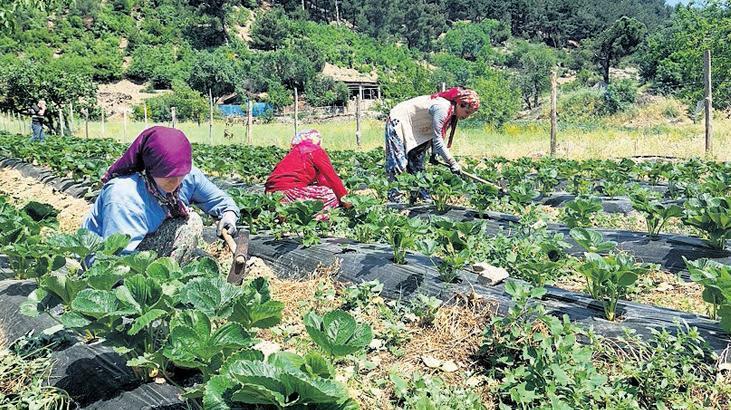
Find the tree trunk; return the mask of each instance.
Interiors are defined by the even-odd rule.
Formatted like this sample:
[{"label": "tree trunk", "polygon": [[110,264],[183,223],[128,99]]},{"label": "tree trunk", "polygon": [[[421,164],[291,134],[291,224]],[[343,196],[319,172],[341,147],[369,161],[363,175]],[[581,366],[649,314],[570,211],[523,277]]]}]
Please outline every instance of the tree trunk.
[{"label": "tree trunk", "polygon": [[608,85],[610,81],[609,75],[609,71],[611,63],[612,58],[611,54],[608,54],[605,59],[602,60],[603,76],[604,83]]}]

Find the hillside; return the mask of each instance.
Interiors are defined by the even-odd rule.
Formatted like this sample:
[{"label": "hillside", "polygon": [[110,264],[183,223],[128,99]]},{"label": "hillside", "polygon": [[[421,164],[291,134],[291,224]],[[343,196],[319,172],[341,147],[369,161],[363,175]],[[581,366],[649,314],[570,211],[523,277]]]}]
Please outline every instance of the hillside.
[{"label": "hillside", "polygon": [[[679,18],[725,19],[729,8],[722,2],[704,9],[681,7],[675,13],[660,0],[510,2],[465,0],[420,2],[357,0],[278,1],[262,4],[253,0],[108,0],[61,0],[42,2],[14,0],[15,8],[0,33],[0,61],[7,65],[25,64],[24,72],[72,81],[106,84],[127,80],[151,89],[172,89],[174,93],[153,106],[165,106],[174,98],[189,101],[180,115],[192,117],[205,111],[209,90],[215,99],[235,93],[242,99],[254,96],[278,107],[291,105],[294,87],[313,105],[337,105],[349,100],[346,86],[320,74],[326,63],[377,75],[387,105],[402,98],[433,92],[442,83],[475,87],[486,101],[480,117],[498,125],[514,117],[517,111],[539,107],[547,89],[550,70],[558,64],[562,76],[576,78],[577,86],[591,86],[602,80],[609,83],[609,68],[629,63],[640,67],[643,81],[658,81],[663,92],[678,92],[689,100],[697,96],[695,89],[689,91],[681,78],[695,76],[698,70],[674,68],[675,58],[668,44],[657,44],[684,25],[673,28]],[[94,109],[92,86],[64,90],[51,99],[71,98]],[[15,95],[0,102],[7,110],[26,105],[31,95]],[[671,65],[661,63],[664,58],[671,60]],[[684,45],[695,49],[692,41]]]}]

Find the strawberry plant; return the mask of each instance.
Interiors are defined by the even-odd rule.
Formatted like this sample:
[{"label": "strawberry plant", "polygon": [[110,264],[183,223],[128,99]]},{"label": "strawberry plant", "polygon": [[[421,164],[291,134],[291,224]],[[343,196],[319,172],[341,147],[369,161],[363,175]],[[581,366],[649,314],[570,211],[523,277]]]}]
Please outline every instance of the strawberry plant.
[{"label": "strawberry plant", "polygon": [[313,311],[308,312],[304,317],[304,323],[308,334],[319,347],[332,357],[339,357],[344,356],[364,350],[370,343],[373,338],[371,327],[367,324],[358,324],[350,314],[341,310],[335,310],[325,314],[324,316],[319,316]]},{"label": "strawberry plant", "polygon": [[636,282],[638,277],[648,272],[650,267],[643,264],[639,264],[630,256],[622,253],[603,256],[590,252],[584,254],[584,262],[577,266],[577,271],[585,277],[588,291],[594,299],[603,303],[606,320],[614,321],[616,317],[616,307],[619,299],[625,297],[628,293],[628,288]]},{"label": "strawberry plant", "polygon": [[441,300],[435,297],[426,295],[419,292],[410,302],[410,311],[419,319],[421,326],[431,326],[435,319],[438,311],[442,304]]},{"label": "strawberry plant", "polygon": [[661,230],[670,218],[679,217],[683,215],[683,209],[679,206],[675,204],[665,204],[658,200],[651,197],[648,191],[644,190],[638,190],[631,194],[630,198],[632,202],[633,208],[643,213],[645,217],[647,226],[648,234],[654,238],[658,237]]},{"label": "strawberry plant", "polygon": [[702,297],[705,302],[711,305],[710,316],[713,319],[721,318],[721,326],[727,331],[731,332],[731,266],[721,264],[712,260],[702,259],[694,261],[690,261],[684,258],[692,281],[701,284],[703,287]]},{"label": "strawberry plant", "polygon": [[284,211],[286,222],[286,229],[296,233],[300,238],[303,246],[308,247],[320,243],[321,220],[323,219],[320,213],[323,209],[323,203],[319,201],[294,201],[285,206]]},{"label": "strawberry plant", "polygon": [[580,195],[574,199],[565,203],[561,217],[562,220],[571,228],[579,226],[586,226],[590,225],[592,216],[603,209],[601,201],[598,197],[588,196],[590,197]]},{"label": "strawberry plant", "polygon": [[224,410],[234,408],[256,408],[263,406],[281,409],[286,408],[324,408],[338,410],[352,410],[358,408],[357,404],[349,398],[347,388],[335,380],[331,364],[319,354],[312,352],[303,357],[294,353],[286,352],[275,352],[266,359],[259,352],[251,351],[232,356],[221,368],[220,374],[213,377],[206,383],[203,404],[205,408]]},{"label": "strawberry plant", "polygon": [[708,194],[703,194],[695,198],[690,198],[685,204],[685,208],[682,219],[685,224],[693,226],[705,232],[708,237],[707,241],[712,248],[717,249],[724,249],[726,241],[731,235],[731,198],[727,197],[714,197]]},{"label": "strawberry plant", "polygon": [[259,216],[264,212],[277,212],[281,207],[280,201],[282,197],[281,193],[263,194],[251,193],[239,188],[228,189],[228,193],[233,198],[240,210],[240,218],[246,225],[252,234],[256,234],[258,230],[262,225],[258,220]]},{"label": "strawberry plant", "polygon": [[520,206],[524,206],[530,204],[535,198],[539,196],[539,192],[535,190],[530,182],[521,182],[521,183],[511,186],[508,192],[508,196],[510,201],[514,204]]},{"label": "strawberry plant", "polygon": [[454,282],[458,277],[458,270],[462,268],[473,259],[473,250],[477,248],[479,240],[482,236],[483,223],[470,222],[456,222],[452,220],[444,218],[434,218],[431,225],[441,256],[441,263],[437,266],[441,279],[448,283]]},{"label": "strawberry plant", "polygon": [[489,209],[498,201],[500,193],[498,187],[494,185],[482,184],[477,184],[470,192],[469,197],[470,205],[476,209],[480,217],[484,217]]},{"label": "strawberry plant", "polygon": [[394,264],[406,264],[405,256],[408,249],[412,249],[416,246],[417,238],[427,232],[427,227],[422,221],[417,218],[410,218],[393,212],[389,212],[384,214],[378,223],[381,235],[392,248]]},{"label": "strawberry plant", "polygon": [[600,232],[583,228],[573,228],[570,232],[570,236],[584,249],[588,252],[595,253],[604,253],[612,251],[616,248],[617,243],[612,241],[605,241],[603,236]]},{"label": "strawberry plant", "polygon": [[[141,377],[167,371],[171,365],[199,370],[206,381],[229,356],[252,345],[254,329],[271,327],[280,321],[283,304],[271,300],[265,279],[257,278],[240,287],[229,284],[220,278],[217,263],[207,257],[181,267],[171,258],[154,259],[154,253],[139,253],[122,257],[107,256],[99,259],[87,270],[73,269],[66,272],[54,272],[41,278],[37,288],[21,308],[24,314],[37,315],[41,312],[47,312],[56,319],[54,306],[58,303],[63,307],[57,319],[65,328],[87,333],[100,338],[128,359],[128,365],[140,371],[146,369],[149,373],[140,373]],[[99,250],[113,245],[94,244]]]},{"label": "strawberry plant", "polygon": [[591,347],[579,343],[580,338],[587,336],[584,331],[570,322],[567,316],[560,319],[546,313],[543,305],[532,303],[531,299],[540,298],[546,291],[542,288],[535,288],[510,280],[505,285],[505,291],[512,296],[513,303],[506,316],[494,318],[485,330],[479,356],[487,366],[488,375],[497,381],[496,394],[500,409],[517,408],[539,408],[551,402],[552,408],[599,408],[607,405],[613,397],[607,377],[601,374],[593,364]]}]

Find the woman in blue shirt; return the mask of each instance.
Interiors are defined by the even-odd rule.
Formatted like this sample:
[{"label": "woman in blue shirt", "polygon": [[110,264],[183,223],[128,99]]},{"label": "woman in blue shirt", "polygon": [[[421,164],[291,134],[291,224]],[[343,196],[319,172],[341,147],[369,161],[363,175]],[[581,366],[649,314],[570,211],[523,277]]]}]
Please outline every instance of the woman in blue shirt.
[{"label": "woman in blue shirt", "polygon": [[115,233],[128,234],[132,239],[122,253],[129,253],[136,250],[155,250],[161,256],[171,256],[181,262],[191,257],[202,232],[202,222],[199,216],[187,208],[193,203],[206,213],[220,220],[217,227],[219,235],[225,228],[231,235],[235,233],[239,210],[233,200],[213,183],[198,169],[192,166],[191,144],[182,132],[171,128],[156,126],[142,132],[119,159],[109,168],[102,179],[104,185],[94,205],[81,226],[105,239]]}]

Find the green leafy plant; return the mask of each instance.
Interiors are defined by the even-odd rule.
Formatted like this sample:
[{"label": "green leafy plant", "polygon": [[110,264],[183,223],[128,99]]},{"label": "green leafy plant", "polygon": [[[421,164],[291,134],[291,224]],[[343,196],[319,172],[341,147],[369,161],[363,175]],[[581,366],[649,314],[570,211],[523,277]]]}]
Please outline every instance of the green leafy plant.
[{"label": "green leafy plant", "polygon": [[468,389],[449,385],[437,377],[423,375],[417,372],[405,377],[393,371],[388,375],[394,390],[394,394],[401,408],[410,410],[423,409],[451,409],[480,410],[485,409],[480,397]]},{"label": "green leafy plant", "polygon": [[592,216],[603,209],[602,204],[600,199],[596,197],[587,197],[579,195],[574,199],[565,203],[561,217],[562,220],[571,228],[579,226],[586,226],[590,225]]},{"label": "green leafy plant", "polygon": [[[444,218],[434,218],[432,221],[432,230],[436,238],[436,244],[441,254],[441,262],[437,266],[440,275],[440,279],[448,283],[454,282],[458,277],[458,270],[461,269],[474,258],[473,254],[473,250],[477,248],[479,239],[482,235],[483,224],[479,222],[456,222],[452,220]],[[426,248],[428,255],[434,254],[434,250]]]},{"label": "green leafy plant", "polygon": [[345,309],[354,308],[362,308],[368,306],[374,298],[381,294],[384,285],[379,280],[375,280],[349,286],[345,291]]},{"label": "green leafy plant", "polygon": [[391,245],[393,254],[393,261],[397,264],[406,264],[405,256],[407,249],[413,249],[416,245],[418,237],[427,232],[427,226],[417,218],[411,218],[392,212],[388,212],[383,215],[379,221],[378,224],[382,237]]},{"label": "green leafy plant", "polygon": [[530,204],[535,198],[539,196],[539,192],[534,189],[532,183],[528,182],[522,182],[516,185],[512,185],[508,191],[508,197],[510,201],[514,204],[518,206],[524,206]]},{"label": "green leafy plant", "polygon": [[714,319],[721,318],[721,326],[726,330],[731,332],[731,266],[725,265],[709,259],[701,259],[694,261],[690,261],[684,258],[687,267],[689,271],[691,280],[703,286],[702,299],[711,305],[710,312],[710,317]]},{"label": "green leafy plant", "polygon": [[240,216],[252,234],[256,234],[261,227],[270,228],[259,221],[259,216],[264,212],[277,212],[281,207],[280,201],[282,197],[281,193],[263,194],[251,193],[239,188],[234,188],[227,191],[234,200],[240,209]]},{"label": "green leafy plant", "polygon": [[609,252],[615,249],[617,245],[617,243],[613,241],[604,241],[604,237],[600,232],[583,228],[573,228],[570,232],[570,236],[583,248],[588,252],[593,253],[604,253]]},{"label": "green leafy plant", "polygon": [[308,247],[320,243],[320,220],[317,215],[323,210],[323,203],[320,201],[295,201],[288,204],[284,209],[288,229],[297,233],[300,238],[304,247]]},{"label": "green leafy plant", "polygon": [[442,304],[441,300],[435,297],[426,295],[418,292],[410,302],[410,311],[419,319],[421,326],[431,326],[435,319],[438,311]]},{"label": "green leafy plant", "polygon": [[260,352],[251,351],[236,354],[222,366],[220,374],[213,377],[206,383],[203,403],[205,408],[218,409],[226,409],[264,405],[280,409],[292,407],[297,408],[324,408],[340,410],[353,410],[359,407],[349,398],[346,387],[333,379],[334,373],[330,364],[319,354],[312,352],[303,357],[289,352],[277,352],[264,359]]},{"label": "green leafy plant", "polygon": [[336,357],[345,356],[365,349],[369,344],[373,337],[371,327],[367,324],[358,324],[352,316],[346,312],[340,310],[336,310],[327,313],[323,316],[319,316],[313,311],[308,312],[304,317],[304,321],[307,332],[316,344],[332,357]]},{"label": "green leafy plant", "polygon": [[603,256],[589,252],[584,255],[585,261],[577,267],[578,272],[585,277],[588,291],[594,299],[603,302],[605,317],[612,322],[616,317],[616,308],[619,299],[627,295],[629,287],[635,283],[640,275],[646,274],[650,267],[643,264],[639,264],[630,256],[622,253]]},{"label": "green leafy plant", "polygon": [[648,232],[651,237],[657,237],[664,226],[670,218],[679,217],[683,215],[683,208],[675,204],[665,204],[657,199],[651,198],[648,191],[642,190],[638,190],[631,194],[630,198],[632,202],[633,208],[643,213],[645,217]]},{"label": "green leafy plant", "polygon": [[531,299],[541,297],[546,291],[542,288],[534,288],[510,279],[505,286],[505,291],[512,296],[513,303],[506,316],[494,318],[485,330],[480,354],[487,366],[488,374],[498,381],[496,395],[501,408],[535,408],[550,402],[553,408],[591,408],[606,405],[611,399],[612,391],[608,389],[607,377],[599,373],[592,361],[592,350],[590,346],[581,345],[578,340],[585,335],[584,331],[570,322],[566,315],[562,319],[546,314],[542,305],[531,303]]},{"label": "green leafy plant", "polygon": [[714,249],[723,249],[727,240],[731,234],[731,199],[726,197],[714,197],[708,194],[704,194],[695,198],[690,198],[685,204],[685,208],[682,220],[685,224],[693,226],[705,232],[708,237],[707,241]]}]

